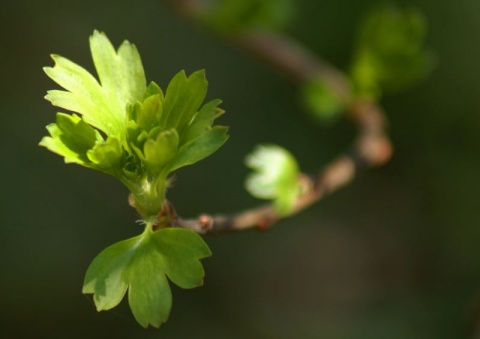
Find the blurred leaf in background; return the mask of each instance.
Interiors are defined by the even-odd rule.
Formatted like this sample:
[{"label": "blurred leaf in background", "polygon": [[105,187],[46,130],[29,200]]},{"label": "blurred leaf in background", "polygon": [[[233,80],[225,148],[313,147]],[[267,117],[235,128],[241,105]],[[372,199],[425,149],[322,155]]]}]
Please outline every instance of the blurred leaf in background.
[{"label": "blurred leaf in background", "polygon": [[300,99],[306,110],[314,116],[316,120],[325,125],[330,125],[338,120],[347,103],[344,98],[341,98],[338,93],[328,86],[320,79],[314,78],[300,88]]},{"label": "blurred leaf in background", "polygon": [[295,12],[294,0],[213,0],[210,4],[208,14],[205,19],[208,26],[212,27],[216,31],[223,33],[232,33],[240,31],[260,29],[261,30],[280,30],[286,27],[291,21]]},{"label": "blurred leaf in background", "polygon": [[365,17],[359,28],[351,71],[352,80],[358,95],[367,98],[379,98],[383,92],[397,92],[413,84],[427,75],[433,68],[435,59],[431,51],[424,47],[424,43],[427,27],[426,21],[419,11],[412,9],[402,9],[392,6],[384,6],[374,10]]},{"label": "blurred leaf in background", "polygon": [[297,162],[293,155],[282,147],[275,145],[260,145],[251,153],[247,157],[245,161],[248,167],[254,170],[247,179],[245,185],[248,191],[254,196],[261,199],[273,200],[273,203],[278,213],[282,216],[289,214],[292,210],[294,201],[300,193],[300,186],[298,181],[299,169]]}]

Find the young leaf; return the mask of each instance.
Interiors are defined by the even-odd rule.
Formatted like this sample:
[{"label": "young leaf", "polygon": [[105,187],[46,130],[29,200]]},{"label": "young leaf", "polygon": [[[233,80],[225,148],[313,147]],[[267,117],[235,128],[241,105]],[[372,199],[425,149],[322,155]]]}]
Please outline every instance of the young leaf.
[{"label": "young leaf", "polygon": [[82,114],[86,122],[99,129],[107,133],[114,131],[119,126],[113,126],[112,122],[116,119],[108,104],[108,99],[102,91],[100,85],[97,81],[88,71],[67,59],[57,55],[52,55],[55,65],[53,68],[49,67],[44,68],[45,73],[53,80],[68,91],[53,90],[49,91],[46,97],[53,105],[64,108],[68,110]]},{"label": "young leaf", "polygon": [[162,100],[159,94],[155,94],[147,97],[143,102],[137,102],[133,107],[132,113],[132,117],[136,123],[142,130],[149,131],[155,126],[155,122],[159,119],[162,114]]},{"label": "young leaf", "polygon": [[223,113],[223,110],[216,107],[221,103],[221,100],[216,99],[204,104],[200,111],[196,114],[193,121],[188,127],[185,132],[182,140],[182,144],[186,144],[201,136],[203,134],[209,131],[211,127],[214,120]]},{"label": "young leaf", "polygon": [[133,314],[137,321],[144,327],[152,326],[158,327],[168,319],[171,307],[171,292],[166,277],[180,287],[185,288],[193,288],[203,284],[204,270],[199,260],[210,256],[211,252],[200,236],[188,230],[173,228],[167,228],[153,232],[148,229],[141,235],[115,244],[102,251],[92,262],[86,273],[83,289],[83,294],[93,294],[95,304],[98,311],[107,310],[117,306],[123,298],[128,289],[128,299]]},{"label": "young leaf", "polygon": [[146,80],[140,56],[135,46],[127,41],[122,43],[117,53],[109,40],[104,33],[94,31],[94,33],[90,38],[90,45],[92,56],[103,90],[107,93],[107,97],[112,108],[120,117],[124,118],[127,104],[131,104],[141,100],[145,94],[146,88]]},{"label": "young leaf", "polygon": [[154,171],[157,169],[161,169],[166,163],[176,156],[179,142],[179,138],[178,134],[175,129],[170,129],[159,134],[155,140],[151,139],[147,140],[144,145],[144,149],[145,161],[147,165]]},{"label": "young leaf", "polygon": [[142,99],[145,99],[153,95],[159,95],[162,102],[164,99],[164,95],[162,90],[156,83],[152,81],[148,86],[144,95],[144,98]]},{"label": "young leaf", "polygon": [[163,105],[163,111],[160,125],[166,128],[176,128],[179,134],[182,135],[183,130],[191,121],[204,99],[207,91],[208,84],[205,77],[205,72],[203,70],[192,73],[188,78],[184,71],[179,72],[171,81],[167,88]]},{"label": "young leaf", "polygon": [[420,80],[432,70],[434,63],[434,58],[431,52],[423,46],[426,32],[426,21],[419,12],[411,9],[401,10],[394,7],[381,7],[368,15],[362,23],[359,32],[356,49],[352,66],[352,79],[359,95],[364,97],[377,98],[384,91],[392,92],[401,90]]},{"label": "young leaf", "polygon": [[113,175],[117,175],[119,168],[122,168],[121,163],[123,152],[121,145],[118,139],[114,138],[108,138],[106,142],[99,143],[92,149],[87,152],[88,159],[95,165],[95,168],[105,173]]},{"label": "young leaf", "polygon": [[[74,162],[117,177],[135,195],[136,209],[149,212],[148,216],[159,214],[165,195],[166,181],[170,172],[179,167],[195,163],[216,151],[227,139],[225,127],[212,127],[213,120],[221,114],[216,107],[221,101],[215,100],[201,107],[207,91],[208,84],[203,70],[195,72],[188,76],[181,70],[169,83],[165,95],[157,84],[151,81],[147,88],[141,59],[135,46],[125,40],[117,52],[105,34],[95,31],[90,38],[90,47],[99,81],[86,70],[65,58],[54,54],[55,67],[45,67],[46,74],[66,90],[50,90],[46,98],[55,105],[82,114],[82,119],[75,116],[69,118],[59,115],[57,123],[47,126],[51,136],[43,138],[41,145],[65,157],[66,162]],[[106,143],[99,131],[106,135]],[[139,206],[141,201],[146,206]]]},{"label": "young leaf", "polygon": [[275,145],[261,145],[256,148],[253,153],[249,154],[245,161],[247,166],[256,171],[248,177],[245,184],[247,190],[254,196],[258,198],[272,200],[276,209],[280,216],[284,216],[290,213],[294,202],[300,193],[300,186],[298,182],[299,169],[296,160],[287,150]]},{"label": "young leaf", "polygon": [[188,143],[181,147],[177,156],[168,165],[168,171],[170,172],[182,167],[193,164],[207,157],[216,151],[225,143],[228,138],[227,132],[229,128],[221,126],[215,126],[207,132],[203,134],[198,138]]},{"label": "young leaf", "polygon": [[76,163],[85,166],[90,167],[90,161],[87,155],[88,151],[94,147],[96,143],[103,142],[103,139],[100,134],[76,115],[69,115],[58,112],[56,122],[47,126],[47,129],[51,136],[45,137],[41,140],[40,145],[45,147],[51,151],[65,157],[65,162],[70,163]]},{"label": "young leaf", "polygon": [[[183,229],[165,228],[152,232],[153,222],[163,209],[169,173],[177,168],[195,163],[216,151],[227,139],[226,128],[218,126],[212,127],[213,121],[222,112],[215,107],[221,102],[215,99],[201,108],[207,89],[204,71],[196,72],[187,77],[184,71],[177,74],[170,83],[165,94],[153,81],[146,87],[145,75],[138,52],[132,44],[124,42],[117,52],[104,34],[96,31],[90,39],[91,52],[100,82],[83,68],[62,57],[54,55],[55,66],[45,68],[46,74],[66,90],[49,91],[47,97],[53,104],[81,114],[81,119],[78,115],[57,114],[57,122],[46,127],[51,135],[43,138],[40,144],[64,157],[66,162],[73,162],[117,177],[131,192],[132,204],[147,223],[145,232],[140,236],[117,243],[100,253],[90,266],[86,274],[83,293],[92,293],[98,310],[105,310],[117,306],[128,290],[130,307],[137,321],[144,327],[150,325],[158,327],[168,318],[171,306],[171,294],[167,279],[184,288],[190,288],[200,285],[203,280],[203,268],[199,260],[211,254],[207,246],[198,235]],[[166,227],[173,221],[169,218],[161,226]]]},{"label": "young leaf", "polygon": [[44,68],[46,74],[68,91],[61,91],[57,90],[49,91],[46,97],[54,105],[82,114],[86,122],[106,133],[107,135],[116,137],[123,141],[125,137],[126,110],[127,106],[135,103],[143,98],[146,90],[146,81],[140,57],[134,45],[124,42],[116,53],[108,38],[102,33],[95,31],[90,40],[91,52],[101,84],[86,70],[65,58],[57,55],[51,56],[55,62],[54,68],[48,67]]}]

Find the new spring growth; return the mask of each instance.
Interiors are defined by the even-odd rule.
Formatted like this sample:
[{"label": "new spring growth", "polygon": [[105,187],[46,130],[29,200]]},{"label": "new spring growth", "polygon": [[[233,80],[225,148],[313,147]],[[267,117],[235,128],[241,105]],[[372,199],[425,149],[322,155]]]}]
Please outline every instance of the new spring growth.
[{"label": "new spring growth", "polygon": [[50,135],[42,139],[40,145],[64,157],[66,163],[75,163],[114,176],[130,189],[136,209],[146,219],[159,213],[164,200],[168,176],[172,171],[197,162],[214,153],[227,139],[227,128],[222,126],[212,126],[214,120],[224,112],[218,108],[221,100],[213,100],[202,105],[208,89],[204,71],[197,71],[188,76],[182,71],[175,75],[164,92],[154,81],[147,84],[140,56],[135,46],[125,40],[116,52],[105,34],[95,31],[90,38],[90,47],[95,67],[98,74],[98,80],[82,67],[59,55],[52,55],[55,66],[45,68],[45,74],[66,90],[50,90],[46,98],[54,105],[79,114],[57,113],[56,122],[46,126]]}]

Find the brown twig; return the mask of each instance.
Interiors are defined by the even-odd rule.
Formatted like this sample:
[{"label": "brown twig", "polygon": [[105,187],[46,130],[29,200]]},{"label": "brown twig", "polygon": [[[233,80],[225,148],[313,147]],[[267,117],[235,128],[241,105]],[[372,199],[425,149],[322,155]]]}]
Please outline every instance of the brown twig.
[{"label": "brown twig", "polygon": [[[316,77],[333,90],[344,102],[349,103],[347,111],[353,122],[358,128],[359,134],[350,151],[338,157],[321,170],[319,174],[314,177],[302,174],[299,179],[305,188],[304,192],[296,201],[293,209],[289,216],[296,214],[331,193],[346,185],[352,180],[359,169],[382,165],[389,160],[392,154],[392,147],[386,131],[387,125],[382,109],[375,102],[361,100],[351,101],[351,91],[347,80],[344,74],[326,62],[314,56],[307,50],[293,40],[286,36],[264,31],[260,32],[256,31],[228,36],[230,43],[265,62],[297,84],[302,84]],[[251,229],[266,230],[281,218],[272,206],[267,205],[232,215],[210,215],[204,214],[194,219],[184,219],[177,217],[174,222],[174,226],[188,229],[200,234],[217,234],[233,232]],[[184,16],[194,20],[202,13],[201,0],[164,0],[173,9]]]}]

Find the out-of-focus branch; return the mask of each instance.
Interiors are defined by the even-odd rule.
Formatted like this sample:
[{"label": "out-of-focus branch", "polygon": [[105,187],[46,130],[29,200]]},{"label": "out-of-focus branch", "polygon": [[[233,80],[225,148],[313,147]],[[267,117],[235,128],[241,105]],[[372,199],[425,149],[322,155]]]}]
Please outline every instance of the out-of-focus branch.
[{"label": "out-of-focus branch", "polygon": [[262,61],[283,75],[287,77],[296,84],[303,84],[307,81],[315,78],[319,79],[327,86],[333,89],[342,99],[347,100],[350,93],[348,83],[344,75],[330,64],[312,54],[300,44],[284,35],[279,35],[278,33],[265,31],[255,31],[237,35],[233,35],[229,37],[230,42],[243,51]]},{"label": "out-of-focus branch", "polygon": [[[307,189],[296,201],[292,212],[289,216],[296,214],[327,195],[334,192],[352,181],[359,169],[382,165],[390,159],[392,152],[391,145],[387,136],[384,132],[385,124],[383,114],[379,107],[369,102],[360,102],[351,107],[351,112],[360,130],[360,134],[350,151],[340,156],[322,169],[318,175],[312,177],[304,174],[300,177]],[[244,230],[254,228],[261,230],[267,229],[281,219],[272,206],[267,205],[232,215],[209,215],[205,214],[195,219],[177,219],[175,226],[189,229],[199,234],[218,234]]]},{"label": "out-of-focus branch", "polygon": [[196,19],[203,11],[204,5],[202,0],[163,0],[167,5],[178,13],[190,19]]},{"label": "out-of-focus branch", "polygon": [[[361,100],[350,100],[351,92],[346,76],[336,68],[312,54],[302,46],[295,41],[286,36],[271,32],[251,32],[227,36],[229,43],[270,65],[281,74],[286,76],[296,84],[302,84],[314,78],[319,79],[335,93],[339,98],[349,103],[347,112],[352,121],[358,128],[358,136],[354,144],[349,151],[335,159],[321,170],[318,175],[312,176],[302,174],[300,178],[305,189],[303,193],[297,200],[292,211],[289,216],[296,214],[327,195],[337,190],[352,181],[359,169],[382,165],[390,159],[392,152],[391,144],[387,132],[387,123],[381,107],[376,102]],[[212,215],[204,214],[195,219],[184,219],[177,217],[173,222],[174,226],[189,229],[200,234],[218,234],[245,230],[254,228],[262,230],[267,229],[276,222],[281,219],[272,206],[267,205],[232,215]],[[202,0],[164,0],[170,7],[180,14],[194,21],[202,12]]]}]

